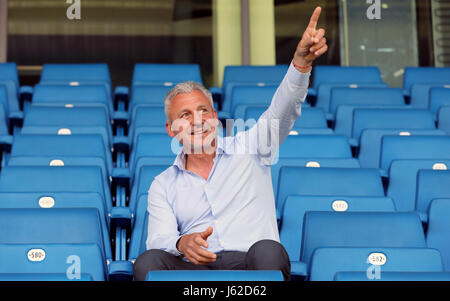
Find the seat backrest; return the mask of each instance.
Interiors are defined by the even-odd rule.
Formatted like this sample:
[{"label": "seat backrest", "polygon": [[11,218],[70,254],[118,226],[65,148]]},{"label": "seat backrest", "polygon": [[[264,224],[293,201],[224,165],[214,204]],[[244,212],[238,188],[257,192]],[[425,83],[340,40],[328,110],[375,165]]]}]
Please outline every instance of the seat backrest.
[{"label": "seat backrest", "polygon": [[450,198],[450,170],[438,170],[428,169],[426,170],[419,170],[417,174],[416,206],[416,210],[421,213],[428,213],[429,206],[433,199],[442,198]]},{"label": "seat backrest", "polygon": [[390,109],[386,108],[382,109],[370,108],[356,108],[354,112],[352,132],[352,138],[359,140],[361,133],[364,129],[434,129],[436,128],[433,116],[428,110],[416,109]]},{"label": "seat backrest", "polygon": [[95,81],[100,82],[102,81],[107,83],[110,85],[111,81],[110,76],[108,65],[104,63],[94,63],[60,64],[55,64],[44,64],[42,70],[40,82],[53,81],[51,82],[59,81],[63,82],[80,81]]},{"label": "seat backrest", "polygon": [[10,80],[14,82],[17,90],[19,87],[19,80],[16,63],[0,63],[0,81]]},{"label": "seat backrest", "polygon": [[442,83],[444,84],[450,82],[450,68],[423,67],[406,67],[405,69],[403,87],[405,91],[411,91],[412,85],[417,84],[438,84]]},{"label": "seat backrest", "polygon": [[351,149],[347,139],[345,136],[335,135],[301,135],[295,136],[289,135],[280,147],[279,152],[279,158],[352,158]]},{"label": "seat backrest", "polygon": [[365,211],[372,212],[395,211],[395,207],[393,203],[392,199],[383,197],[351,197],[329,196],[288,196],[285,202],[281,223],[280,235],[280,239],[292,262],[299,260],[301,252],[301,247],[303,228],[303,219],[306,212],[311,211],[365,212]]},{"label": "seat backrest", "polygon": [[435,87],[430,89],[430,103],[429,108],[431,112],[435,115],[438,113],[440,108],[446,106],[450,106],[450,85],[447,89],[447,87]]},{"label": "seat backrest", "polygon": [[450,106],[445,106],[447,107],[443,107],[439,110],[438,117],[438,128],[443,130],[446,131],[447,134],[450,135]]},{"label": "seat backrest", "polygon": [[418,159],[402,160],[393,160],[389,170],[389,185],[387,191],[387,195],[393,199],[396,205],[397,211],[414,211],[416,206],[415,204],[417,185],[417,177],[419,170],[429,170],[446,168],[450,168],[450,158],[445,160],[422,160]]},{"label": "seat backrest", "polygon": [[[103,281],[107,280],[107,268],[100,249],[97,244],[84,244],[74,243],[72,244],[0,244],[0,275],[7,273],[15,274],[16,276],[11,275],[6,279],[12,281],[51,281],[86,280]],[[77,274],[77,270],[69,271],[70,266],[78,263],[83,273]],[[2,281],[6,278],[1,277]]]},{"label": "seat backrest", "polygon": [[132,82],[132,86],[146,84],[156,85],[173,86],[181,82],[188,81],[193,81],[203,84],[200,69],[199,64],[161,64],[137,63],[134,67]]},{"label": "seat backrest", "polygon": [[394,272],[443,272],[442,260],[439,251],[433,249],[419,248],[318,248],[314,253],[311,261],[310,276],[310,281],[332,281],[338,272],[364,272],[366,278],[370,277],[372,279],[379,277],[384,278],[385,273]]},{"label": "seat backrest", "polygon": [[418,136],[385,136],[382,138],[380,167],[387,170],[393,160],[398,159],[443,159],[450,158],[450,136]]},{"label": "seat backrest", "polygon": [[283,281],[283,277],[281,271],[269,270],[213,270],[185,270],[183,271],[151,271],[147,274],[146,281]]},{"label": "seat backrest", "polygon": [[175,157],[178,153],[181,148],[177,139],[176,138],[172,138],[166,134],[158,134],[144,133],[138,135],[135,141],[130,158],[130,170],[133,171],[137,160],[143,157]]},{"label": "seat backrest", "polygon": [[69,208],[36,209],[19,208],[15,209],[0,209],[0,241],[5,244],[95,244],[100,248],[103,259],[111,259],[111,253],[109,237],[103,237],[103,233],[98,210],[93,208]]},{"label": "seat backrest", "polygon": [[288,67],[287,65],[274,65],[270,66],[226,66],[224,70],[224,74],[222,87],[226,87],[229,83],[233,82],[242,83],[271,83],[276,82],[280,83],[284,77],[287,71]]},{"label": "seat backrest", "polygon": [[302,262],[309,263],[315,250],[319,248],[332,247],[365,247],[388,248],[402,247],[417,248],[425,248],[426,246],[424,233],[419,216],[413,212],[313,212],[306,212],[304,219],[301,258]]},{"label": "seat backrest", "polygon": [[[294,124],[293,129],[316,128],[322,128],[327,129],[327,123],[325,115],[323,111],[319,109],[313,108],[302,108],[301,114],[300,118],[297,119]],[[264,106],[250,106],[245,109],[245,116],[235,116],[235,118],[244,118],[244,120],[253,119],[257,121],[262,114],[268,109]]]},{"label": "seat backrest", "polygon": [[331,89],[330,102],[330,112],[334,114],[337,110],[337,107],[340,105],[376,104],[381,105],[387,104],[396,105],[400,106],[405,104],[404,96],[401,89],[397,88],[377,88],[363,87],[355,89],[356,88],[342,87],[336,87]]},{"label": "seat backrest", "polygon": [[429,248],[434,248],[440,251],[441,255],[443,259],[444,267],[445,271],[450,272],[450,242],[448,238],[448,233],[450,233],[450,199],[436,199],[432,201],[429,210],[429,219],[427,231],[427,244]]},{"label": "seat backrest", "polygon": [[241,105],[259,105],[268,107],[278,87],[277,85],[268,85],[266,86],[237,86],[233,88],[231,95],[231,106],[230,111],[232,114],[232,116],[235,116],[236,108]]},{"label": "seat backrest", "polygon": [[446,272],[383,272],[380,278],[373,276],[369,278],[367,276],[367,272],[337,272],[334,278],[334,281],[450,281],[450,273]]},{"label": "seat backrest", "polygon": [[283,166],[280,171],[278,182],[278,192],[276,200],[277,206],[277,211],[282,212],[285,200],[289,196],[297,195],[300,196],[347,196],[345,197],[357,196],[384,197],[384,192],[380,175],[377,170],[373,169],[343,168],[315,168],[299,167]]},{"label": "seat backrest", "polygon": [[382,83],[381,74],[377,66],[368,66],[360,67],[354,66],[350,67],[334,66],[315,66],[314,69],[314,77],[313,86],[316,90],[320,84],[327,83],[361,84]]}]

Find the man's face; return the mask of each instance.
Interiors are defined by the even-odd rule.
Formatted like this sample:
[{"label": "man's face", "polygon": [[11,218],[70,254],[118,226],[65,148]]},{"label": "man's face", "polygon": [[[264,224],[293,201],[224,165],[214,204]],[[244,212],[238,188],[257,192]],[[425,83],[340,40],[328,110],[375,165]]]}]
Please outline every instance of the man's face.
[{"label": "man's face", "polygon": [[185,153],[194,153],[213,152],[211,146],[217,135],[217,128],[218,122],[217,113],[211,105],[207,97],[201,91],[195,90],[190,93],[183,93],[178,95],[171,100],[169,115],[171,123],[166,123],[166,128],[169,136],[177,138],[183,146]]}]

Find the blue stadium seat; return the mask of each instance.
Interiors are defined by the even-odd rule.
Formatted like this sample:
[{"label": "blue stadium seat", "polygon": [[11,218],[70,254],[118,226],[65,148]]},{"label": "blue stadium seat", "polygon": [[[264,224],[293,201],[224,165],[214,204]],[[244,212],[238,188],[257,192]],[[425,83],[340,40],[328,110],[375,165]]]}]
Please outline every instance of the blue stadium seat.
[{"label": "blue stadium seat", "polygon": [[289,255],[291,261],[299,261],[301,252],[301,245],[303,229],[303,217],[307,211],[333,211],[362,212],[367,211],[372,212],[395,211],[395,207],[392,199],[383,197],[345,197],[337,196],[288,196],[285,202],[283,213],[283,217],[280,230],[280,240]]},{"label": "blue stadium seat", "polygon": [[380,163],[381,143],[383,136],[389,135],[410,136],[429,136],[433,135],[440,136],[444,136],[447,134],[441,130],[425,129],[421,129],[417,130],[413,129],[366,129],[362,131],[360,139],[360,146],[358,158],[362,168],[380,168]]},{"label": "blue stadium seat", "polygon": [[166,128],[165,126],[166,122],[166,118],[164,110],[164,107],[159,107],[144,105],[140,105],[136,107],[135,115],[132,120],[129,129],[130,145],[134,145],[137,136],[141,133],[156,133],[167,134]]},{"label": "blue stadium seat", "polygon": [[0,94],[1,102],[4,106],[5,113],[8,118],[17,118],[21,119],[23,117],[20,111],[19,102],[19,97],[20,87],[18,74],[16,64],[14,63],[0,63]]},{"label": "blue stadium seat", "polygon": [[299,167],[283,166],[280,171],[278,182],[278,191],[276,199],[277,217],[282,218],[281,214],[283,211],[284,203],[287,197],[292,195],[307,196],[340,196],[351,197],[355,196],[366,197],[384,197],[384,192],[380,176],[376,170],[372,169],[346,168],[315,168]]},{"label": "blue stadium seat", "polygon": [[77,107],[71,108],[32,105],[28,107],[25,116],[21,134],[57,134],[62,129],[66,129],[70,130],[71,134],[98,134],[103,137],[105,145],[111,148],[113,144],[113,137],[110,120],[106,111],[100,107]]},{"label": "blue stadium seat", "polygon": [[429,221],[427,231],[427,244],[429,248],[434,248],[440,251],[444,264],[444,268],[446,272],[450,272],[450,243],[448,239],[448,234],[450,230],[450,199],[434,199],[431,203],[428,213]]},{"label": "blue stadium seat", "polygon": [[392,161],[396,159],[443,159],[447,158],[450,152],[450,136],[385,136],[382,138],[380,167],[385,170],[388,170]]},{"label": "blue stadium seat", "polygon": [[381,77],[381,74],[378,68],[374,66],[372,67],[359,67],[351,66],[353,67],[331,66],[315,66],[313,72],[314,76],[312,92],[315,96],[321,83],[322,84],[383,84]]},{"label": "blue stadium seat", "polygon": [[405,109],[405,106],[389,105],[373,105],[368,104],[364,105],[342,105],[338,106],[336,113],[336,118],[334,126],[334,130],[336,134],[342,135],[346,135],[349,139],[350,143],[354,146],[358,146],[358,141],[351,138],[352,134],[354,118],[354,113],[356,109]]},{"label": "blue stadium seat", "polygon": [[[62,209],[56,208],[50,209],[30,209],[20,208],[18,209],[0,209],[0,240],[2,244],[29,244],[36,245],[36,247],[53,244],[68,244],[76,246],[80,244],[92,244],[98,247],[100,251],[100,266],[106,266],[107,261],[111,260],[111,248],[109,239],[108,232],[103,232],[98,211],[93,208],[66,208]],[[66,266],[61,272],[65,272],[68,266],[65,260],[60,263]],[[86,256],[86,259],[90,258],[94,259],[98,255],[92,254],[92,256]],[[85,271],[90,268],[85,265]],[[102,273],[107,274],[104,268]],[[3,270],[0,272],[12,272]],[[77,255],[77,253],[68,253],[71,254]],[[22,253],[24,257],[27,253]],[[2,264],[0,269],[5,266]],[[4,259],[8,258],[1,256]]]},{"label": "blue stadium seat", "polygon": [[137,63],[134,67],[132,82],[132,86],[141,85],[149,85],[172,86],[184,81],[193,81],[203,84],[200,69],[199,64],[169,64]]},{"label": "blue stadium seat", "polygon": [[283,281],[283,277],[281,271],[265,270],[207,270],[209,271],[193,270],[189,271],[186,270],[182,271],[151,271],[147,274],[146,281]]},{"label": "blue stadium seat", "polygon": [[222,88],[214,87],[211,90],[213,94],[217,93],[221,95],[222,103],[222,111],[230,114],[231,104],[231,96],[234,87],[243,85],[252,86],[279,85],[283,79],[288,69],[288,65],[275,65],[271,66],[225,66]]},{"label": "blue stadium seat", "polygon": [[430,104],[430,93],[431,89],[436,88],[450,88],[450,79],[449,81],[448,79],[447,84],[416,84],[412,85],[411,89],[410,98],[410,105],[413,107],[418,108],[422,108],[426,109],[429,108]]},{"label": "blue stadium seat", "polygon": [[114,112],[112,101],[109,97],[104,87],[100,85],[84,85],[76,86],[51,84],[39,84],[35,86],[33,96],[32,103],[35,105],[56,106],[75,107],[84,107],[88,106],[103,107],[108,113],[110,119]]},{"label": "blue stadium seat", "polygon": [[450,86],[447,88],[431,88],[430,91],[430,103],[429,107],[431,112],[435,115],[436,117],[441,107],[448,106],[450,106]]},{"label": "blue stadium seat", "polygon": [[383,248],[374,247],[364,248],[329,248],[325,247],[316,249],[312,257],[310,271],[310,281],[332,281],[337,272],[365,272],[366,276],[371,278],[380,277],[382,278],[385,272],[443,272],[443,266],[441,256],[438,250],[423,248],[391,248],[387,247]]},{"label": "blue stadium seat", "polygon": [[392,198],[394,200],[397,211],[414,211],[416,207],[415,203],[417,186],[417,177],[419,170],[429,170],[446,168],[450,167],[450,155],[447,155],[448,159],[434,159],[428,160],[420,159],[398,160],[393,160],[389,170],[389,185],[387,191],[387,196]]},{"label": "blue stadium seat", "polygon": [[[324,114],[322,110],[314,108],[306,107],[307,108],[302,107],[301,115],[296,121],[292,129],[297,130],[300,134],[303,130],[312,129],[327,129],[327,122]],[[268,107],[264,106],[248,106],[245,110],[244,116],[235,116],[235,118],[241,118],[245,120],[254,119],[256,122],[265,110],[266,111]]]},{"label": "blue stadium seat", "polygon": [[112,99],[111,94],[111,90],[112,86],[110,76],[108,65],[104,63],[87,63],[65,64],[57,64],[53,63],[49,64],[48,63],[43,65],[40,81],[39,83],[43,85],[67,85],[74,86],[95,85],[99,85],[103,86],[108,95],[108,99]]},{"label": "blue stadium seat", "polygon": [[[106,180],[112,173],[112,157],[111,153],[100,135],[24,135],[15,136],[8,165],[22,163],[21,165],[44,165],[48,166],[69,165],[95,165],[101,168],[103,176],[102,178]],[[14,158],[17,160],[12,164]],[[18,160],[19,156],[22,159]]]},{"label": "blue stadium seat", "polygon": [[439,110],[438,117],[438,128],[444,130],[449,136],[450,134],[450,106],[446,106],[448,107],[443,107]]},{"label": "blue stadium seat", "polygon": [[91,274],[81,273],[78,277],[71,279],[68,278],[66,273],[9,273],[0,273],[0,281],[93,281]]},{"label": "blue stadium seat", "polygon": [[141,133],[136,138],[136,142],[133,148],[130,156],[129,165],[131,175],[136,175],[142,166],[156,164],[158,160],[172,158],[173,161],[181,148],[180,144],[176,138],[172,138],[166,134],[148,133]]},{"label": "blue stadium seat", "polygon": [[373,88],[363,87],[355,89],[356,88],[349,88],[335,87],[331,89],[329,112],[334,116],[335,116],[338,106],[343,105],[393,105],[400,106],[405,105],[404,97],[401,89],[397,88]]},{"label": "blue stadium seat", "polygon": [[169,91],[174,87],[170,86],[166,86],[146,85],[138,85],[131,88],[131,94],[129,107],[128,111],[130,112],[130,120],[134,120],[133,119],[136,113],[136,107],[143,105],[150,106],[160,107],[164,107],[164,100]]},{"label": "blue stadium seat", "polygon": [[439,199],[450,198],[450,185],[448,185],[450,182],[450,171],[446,170],[419,170],[417,176],[416,206],[416,210],[418,211],[421,216],[423,221],[427,222],[428,218],[427,214],[429,209],[430,203],[435,199]]},{"label": "blue stadium seat", "polygon": [[298,264],[299,269],[301,267],[305,268],[305,264],[311,267],[311,262],[314,252],[320,248],[339,247],[380,248],[426,248],[425,236],[419,216],[416,213],[410,212],[307,212],[304,217],[302,244],[300,261],[304,264]]},{"label": "blue stadium seat", "polygon": [[353,117],[352,138],[359,142],[362,131],[366,129],[400,129],[404,130],[413,129],[435,129],[436,127],[433,116],[428,110],[418,109],[390,109],[386,108],[382,109],[370,108],[358,108],[354,110]]},{"label": "blue stadium seat", "polygon": [[299,167],[320,168],[324,167],[335,168],[361,168],[358,160],[354,158],[279,158],[276,164],[271,165],[271,171],[272,183],[275,197],[278,191],[279,177],[280,169],[284,166],[295,166]]},{"label": "blue stadium seat", "polygon": [[143,194],[138,198],[136,199],[134,221],[131,236],[129,249],[128,256],[128,260],[134,263],[134,262],[140,255],[146,251],[146,242],[148,234],[148,210],[147,212],[148,204],[148,196]]},{"label": "blue stadium seat", "polygon": [[[44,166],[4,166],[0,175],[0,192],[20,192],[35,193],[40,192],[43,196],[54,197],[53,193],[67,193],[71,192],[86,193],[98,193],[102,198],[107,212],[110,212],[112,204],[109,187],[104,187],[104,181],[101,176],[101,171],[99,167],[91,166],[56,166],[52,167]],[[105,212],[105,216],[108,214]]]},{"label": "blue stadium seat", "polygon": [[335,135],[289,135],[281,145],[279,151],[279,158],[352,158],[350,146],[345,136]]},{"label": "blue stadium seat", "polygon": [[334,281],[450,281],[450,273],[446,272],[382,272],[380,279],[375,278],[370,280],[367,276],[367,272],[337,272],[334,278]]},{"label": "blue stadium seat", "polygon": [[231,93],[231,100],[229,104],[229,108],[224,108],[221,110],[225,111],[230,112],[231,116],[236,119],[240,116],[244,116],[245,108],[248,106],[262,106],[268,108],[277,89],[279,85],[266,85],[264,86],[238,86],[234,87]]},{"label": "blue stadium seat", "polygon": [[406,67],[405,69],[403,87],[405,95],[410,95],[413,85],[418,84],[448,84],[450,76],[450,68],[421,67]]}]

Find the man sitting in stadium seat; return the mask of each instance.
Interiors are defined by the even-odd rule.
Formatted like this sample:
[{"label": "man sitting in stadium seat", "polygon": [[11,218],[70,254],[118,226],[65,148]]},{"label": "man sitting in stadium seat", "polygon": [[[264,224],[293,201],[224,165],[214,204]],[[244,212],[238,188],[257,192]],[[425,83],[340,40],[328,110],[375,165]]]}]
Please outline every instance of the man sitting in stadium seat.
[{"label": "man sitting in stadium seat", "polygon": [[219,123],[210,92],[199,84],[192,82],[180,83],[169,92],[165,100],[165,109],[167,118],[166,127],[169,135],[176,138],[183,145],[173,165],[155,178],[149,190],[148,205],[149,222],[148,226],[147,251],[139,256],[134,265],[134,280],[144,280],[150,270],[206,270],[210,269],[229,270],[236,269],[281,270],[285,279],[290,279],[290,261],[285,249],[279,242],[273,190],[271,183],[270,166],[274,161],[279,146],[287,136],[295,121],[301,115],[301,105],[306,97],[312,62],[327,51],[324,29],[315,29],[322,9],[316,8],[297,48],[286,75],[273,97],[271,104],[255,126],[249,130],[226,138],[216,135]]}]

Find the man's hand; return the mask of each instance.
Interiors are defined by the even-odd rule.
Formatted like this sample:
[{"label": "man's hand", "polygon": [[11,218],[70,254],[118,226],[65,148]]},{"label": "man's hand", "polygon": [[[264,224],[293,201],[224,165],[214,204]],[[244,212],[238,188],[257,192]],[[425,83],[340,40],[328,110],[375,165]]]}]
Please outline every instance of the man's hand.
[{"label": "man's hand", "polygon": [[[327,51],[328,47],[326,43],[325,33],[325,29],[316,29],[318,20],[321,13],[321,7],[317,7],[314,11],[311,17],[309,24],[307,28],[303,34],[302,38],[297,47],[296,51],[294,55],[294,63],[301,67],[305,67],[310,66],[315,59],[319,57]],[[298,68],[297,69],[302,72],[309,72],[309,68],[304,69]]]},{"label": "man's hand", "polygon": [[202,246],[207,249],[208,245],[206,241],[209,236],[213,233],[213,228],[210,226],[203,232],[188,234],[184,235],[179,239],[177,248],[181,253],[185,255],[188,260],[193,263],[199,265],[205,265],[216,261],[216,254],[208,251],[202,248]]}]

